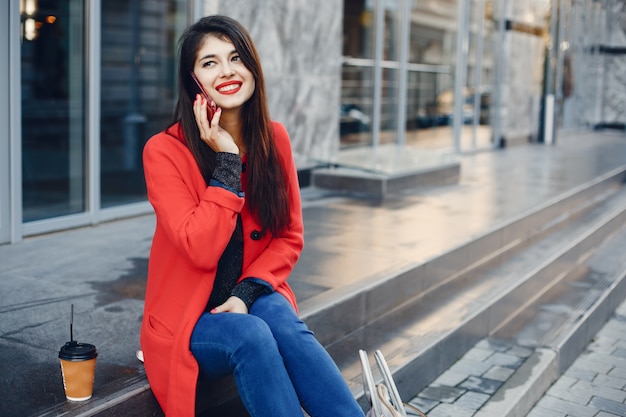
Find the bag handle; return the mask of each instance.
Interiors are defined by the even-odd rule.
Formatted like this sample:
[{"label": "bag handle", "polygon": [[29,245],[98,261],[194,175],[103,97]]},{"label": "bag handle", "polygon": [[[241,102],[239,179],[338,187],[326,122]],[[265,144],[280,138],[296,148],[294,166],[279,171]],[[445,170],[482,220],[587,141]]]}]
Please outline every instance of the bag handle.
[{"label": "bag handle", "polygon": [[409,403],[403,403],[406,410],[406,408],[407,408],[411,410],[416,415],[422,417],[428,417],[423,412],[416,407]]},{"label": "bag handle", "polygon": [[[363,350],[359,350],[359,354],[361,363],[364,389],[365,395],[371,405],[371,409],[366,416],[380,416],[397,415],[401,417],[408,417],[407,410],[421,417],[428,417],[423,412],[416,407],[408,403],[402,401],[398,391],[390,369],[381,351],[376,349],[374,357],[383,377],[383,384],[375,384],[367,353]],[[387,408],[394,407],[394,411]]]},{"label": "bag handle", "polygon": [[371,405],[372,410],[375,416],[382,416],[382,408],[379,400],[376,394],[376,388],[373,377],[372,372],[367,354],[365,350],[359,350],[359,354],[362,370],[363,383],[365,396]]},{"label": "bag handle", "polygon": [[403,402],[400,396],[390,370],[384,357],[380,350],[375,350],[375,359],[380,370],[382,374],[384,382],[388,389],[391,400],[393,404],[403,417],[407,417]]}]

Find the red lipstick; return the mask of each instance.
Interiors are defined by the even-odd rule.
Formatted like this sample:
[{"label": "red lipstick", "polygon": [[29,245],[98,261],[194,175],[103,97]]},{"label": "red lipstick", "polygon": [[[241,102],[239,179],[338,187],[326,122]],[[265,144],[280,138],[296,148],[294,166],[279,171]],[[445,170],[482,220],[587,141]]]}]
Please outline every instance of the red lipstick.
[{"label": "red lipstick", "polygon": [[242,82],[238,81],[230,81],[219,84],[216,88],[217,92],[221,94],[228,95],[234,94],[239,91],[242,85]]}]

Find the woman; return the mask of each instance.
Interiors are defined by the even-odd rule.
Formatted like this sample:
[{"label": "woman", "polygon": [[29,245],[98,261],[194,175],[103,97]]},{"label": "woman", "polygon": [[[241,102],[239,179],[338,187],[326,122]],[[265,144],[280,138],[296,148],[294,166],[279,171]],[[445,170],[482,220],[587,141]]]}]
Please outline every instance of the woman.
[{"label": "woman", "polygon": [[[194,416],[197,377],[216,379],[234,373],[241,399],[252,416],[303,416],[302,407],[313,417],[364,416],[334,362],[298,317],[294,294],[286,281],[303,248],[303,228],[299,188],[288,135],[282,124],[270,121],[266,104],[263,77],[258,55],[247,31],[236,21],[221,15],[202,18],[186,30],[180,41],[178,80],[179,96],[172,126],[148,140],[144,150],[144,167],[149,199],[155,210],[157,222],[151,250],[141,339],[147,375],[153,392],[168,417]],[[194,82],[192,72],[218,107],[210,121],[207,115],[209,105]]]}]

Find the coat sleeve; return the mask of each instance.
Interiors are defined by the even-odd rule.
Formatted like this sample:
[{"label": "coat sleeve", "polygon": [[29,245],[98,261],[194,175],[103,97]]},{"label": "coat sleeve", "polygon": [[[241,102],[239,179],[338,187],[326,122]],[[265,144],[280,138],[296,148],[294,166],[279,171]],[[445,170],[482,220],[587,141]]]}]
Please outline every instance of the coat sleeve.
[{"label": "coat sleeve", "polygon": [[191,153],[186,146],[179,141],[164,134],[160,134],[150,139],[144,148],[143,157],[148,198],[155,210],[157,220],[174,247],[181,253],[196,267],[202,269],[215,269],[220,258],[235,228],[238,214],[244,206],[244,199],[236,194],[221,187],[207,186]]},{"label": "coat sleeve", "polygon": [[304,232],[301,201],[300,190],[297,175],[297,171],[293,157],[288,133],[282,124],[274,123],[274,136],[286,177],[286,181],[290,212],[290,218],[289,227],[278,237],[271,238],[268,244],[261,253],[243,272],[242,277],[254,277],[259,278],[267,282],[275,289],[282,285],[287,279],[299,258],[304,245]]}]

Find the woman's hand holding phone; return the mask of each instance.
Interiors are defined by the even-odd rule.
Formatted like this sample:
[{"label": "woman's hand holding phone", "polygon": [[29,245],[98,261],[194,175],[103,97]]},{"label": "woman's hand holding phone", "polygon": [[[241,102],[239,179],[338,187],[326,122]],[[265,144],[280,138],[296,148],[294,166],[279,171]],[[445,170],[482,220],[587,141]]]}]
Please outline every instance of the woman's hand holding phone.
[{"label": "woman's hand holding phone", "polygon": [[221,109],[217,109],[210,123],[207,114],[207,108],[208,104],[205,98],[198,93],[193,104],[193,109],[196,121],[200,134],[200,138],[216,152],[226,152],[239,154],[239,149],[231,135],[219,125],[220,118],[222,113]]},{"label": "woman's hand holding phone", "polygon": [[231,135],[225,130],[220,127],[219,123],[221,115],[221,109],[218,109],[214,101],[210,98],[193,72],[190,73],[192,77],[200,90],[200,94],[197,94],[193,104],[193,110],[201,139],[206,143],[216,152],[226,152],[239,154],[239,149]]}]

